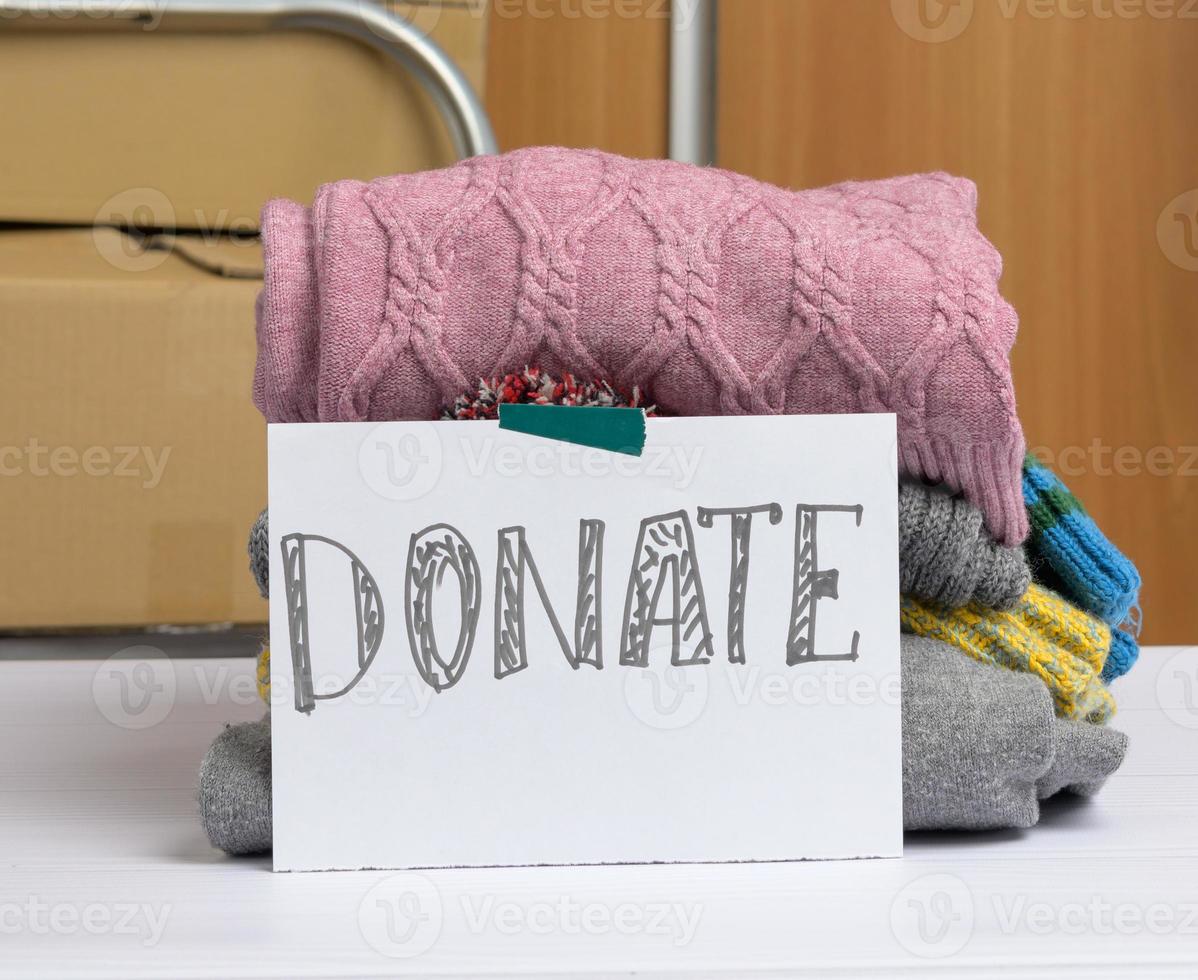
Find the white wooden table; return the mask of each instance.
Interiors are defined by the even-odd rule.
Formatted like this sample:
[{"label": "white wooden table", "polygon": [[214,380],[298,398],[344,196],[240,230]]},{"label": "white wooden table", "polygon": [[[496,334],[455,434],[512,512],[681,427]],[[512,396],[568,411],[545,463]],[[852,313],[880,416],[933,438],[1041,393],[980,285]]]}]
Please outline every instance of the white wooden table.
[{"label": "white wooden table", "polygon": [[[1134,672],[1115,687],[1121,707],[1116,723],[1131,735],[1130,758],[1096,801],[1049,805],[1039,826],[1023,833],[909,835],[903,860],[792,864],[273,875],[267,859],[232,860],[209,848],[195,815],[195,776],[203,751],[224,723],[258,717],[250,660],[240,657],[172,660],[136,677],[102,658],[135,641],[181,652],[172,640],[90,639],[84,642],[0,640],[0,977],[150,976],[501,975],[837,975],[1102,976],[1198,976],[1198,648],[1149,648]],[[76,660],[11,659],[51,654]]]}]

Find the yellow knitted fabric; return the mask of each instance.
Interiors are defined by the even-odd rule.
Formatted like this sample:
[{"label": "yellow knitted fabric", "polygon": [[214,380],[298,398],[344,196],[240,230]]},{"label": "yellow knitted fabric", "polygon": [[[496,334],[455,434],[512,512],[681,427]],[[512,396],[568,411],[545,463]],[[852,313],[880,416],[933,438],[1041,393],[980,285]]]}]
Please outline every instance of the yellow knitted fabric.
[{"label": "yellow knitted fabric", "polygon": [[1109,626],[1072,605],[1048,589],[1033,583],[1012,611],[998,611],[974,604],[951,610],[904,595],[901,599],[901,624],[905,631],[948,642],[977,660],[1035,674],[1043,680],[1053,696],[1057,716],[1102,724],[1113,715],[1116,703],[1099,677],[1110,649],[1111,635]]},{"label": "yellow knitted fabric", "polygon": [[261,699],[268,704],[270,703],[270,652],[269,645],[264,642],[257,659],[256,677],[257,691]]}]

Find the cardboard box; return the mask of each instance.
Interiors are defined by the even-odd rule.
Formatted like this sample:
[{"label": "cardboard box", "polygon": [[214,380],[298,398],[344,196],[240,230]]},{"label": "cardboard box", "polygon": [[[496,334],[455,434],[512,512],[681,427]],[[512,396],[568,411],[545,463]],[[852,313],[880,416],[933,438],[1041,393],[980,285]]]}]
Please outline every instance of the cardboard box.
[{"label": "cardboard box", "polygon": [[[0,382],[4,403],[0,445],[0,535],[5,543],[4,587],[0,589],[0,629],[262,620],[267,612],[248,571],[244,542],[252,520],[265,503],[265,425],[249,398],[254,357],[253,306],[259,282],[218,276],[171,251],[143,253],[113,228],[0,232]],[[187,243],[200,257],[244,270],[261,261],[256,241],[247,245]]]},{"label": "cardboard box", "polygon": [[[431,100],[409,73],[372,49],[352,39],[313,32],[259,34],[175,33],[131,26],[117,32],[102,20],[81,21],[84,29],[13,30],[13,22],[0,17],[0,90],[10,94],[0,102],[0,221],[130,224],[240,231],[257,228],[260,206],[274,195],[309,201],[318,184],[342,178],[361,179],[446,165],[455,159],[450,138]],[[438,42],[482,93],[488,4],[472,0],[467,5],[394,3],[392,7]]]},{"label": "cardboard box", "polygon": [[[0,86],[17,96],[0,102],[0,344],[0,534],[4,543],[0,630],[264,621],[267,612],[248,571],[245,543],[250,524],[266,501],[265,424],[251,401],[255,298],[261,283],[261,255],[254,234],[260,208],[273,195],[309,200],[320,182],[446,165],[455,159],[449,137],[430,100],[408,74],[362,43],[308,32],[256,35],[184,34],[122,29],[24,31],[0,21]],[[481,91],[487,6],[474,1],[464,6],[394,4],[439,41]],[[194,229],[143,241],[116,228]]]}]

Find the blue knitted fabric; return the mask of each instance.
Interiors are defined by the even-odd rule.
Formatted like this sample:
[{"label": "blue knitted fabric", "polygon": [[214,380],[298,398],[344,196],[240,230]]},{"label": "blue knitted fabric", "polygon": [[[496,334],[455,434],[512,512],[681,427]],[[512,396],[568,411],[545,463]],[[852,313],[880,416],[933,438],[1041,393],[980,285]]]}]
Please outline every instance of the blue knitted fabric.
[{"label": "blue knitted fabric", "polygon": [[1023,491],[1031,529],[1026,548],[1037,580],[1061,593],[1073,603],[1113,625],[1123,623],[1137,604],[1141,578],[1134,564],[1107,539],[1076,498],[1052,471],[1028,453],[1023,469]]},{"label": "blue knitted fabric", "polygon": [[1128,672],[1138,659],[1139,651],[1138,643],[1133,636],[1120,629],[1112,627],[1110,649],[1101,674],[1101,679],[1108,683],[1122,676]]}]

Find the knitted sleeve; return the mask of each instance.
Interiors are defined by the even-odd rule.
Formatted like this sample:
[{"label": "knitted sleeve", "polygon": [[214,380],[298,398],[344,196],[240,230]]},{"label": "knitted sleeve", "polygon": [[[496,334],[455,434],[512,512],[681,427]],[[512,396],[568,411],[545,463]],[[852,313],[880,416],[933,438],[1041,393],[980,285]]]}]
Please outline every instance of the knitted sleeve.
[{"label": "knitted sleeve", "polygon": [[963,606],[972,601],[997,610],[1014,608],[1032,580],[1030,570],[1022,548],[999,545],[984,527],[981,512],[968,501],[922,485],[902,483],[899,488],[900,591],[953,608]]},{"label": "knitted sleeve", "polygon": [[1116,548],[1087,513],[1079,500],[1052,471],[1029,453],[1024,461],[1023,486],[1031,530],[1028,546],[1037,579],[1060,592],[1083,609],[1114,625],[1124,622],[1137,604],[1141,584],[1140,575],[1134,564]]},{"label": "knitted sleeve", "polygon": [[905,595],[900,598],[900,619],[903,631],[943,641],[977,660],[1038,676],[1049,688],[1059,717],[1104,724],[1116,710],[1114,700],[1103,682],[1104,672],[1113,645],[1111,628],[1040,585],[1032,584],[1014,610],[1006,612],[985,609],[975,603],[955,611]]},{"label": "knitted sleeve", "polygon": [[262,214],[265,280],[259,304],[255,401],[270,421],[351,421],[429,418],[482,377],[499,376],[531,365],[642,392],[667,415],[896,412],[903,472],[965,492],[1001,544],[1019,544],[1028,531],[1019,476],[1024,447],[1008,364],[1018,319],[997,290],[1002,260],[976,227],[976,188],[968,181],[937,173],[793,192],[713,168],[560,148],[534,148],[474,158],[444,170],[324,186],[310,210],[288,201],[271,201]]}]

